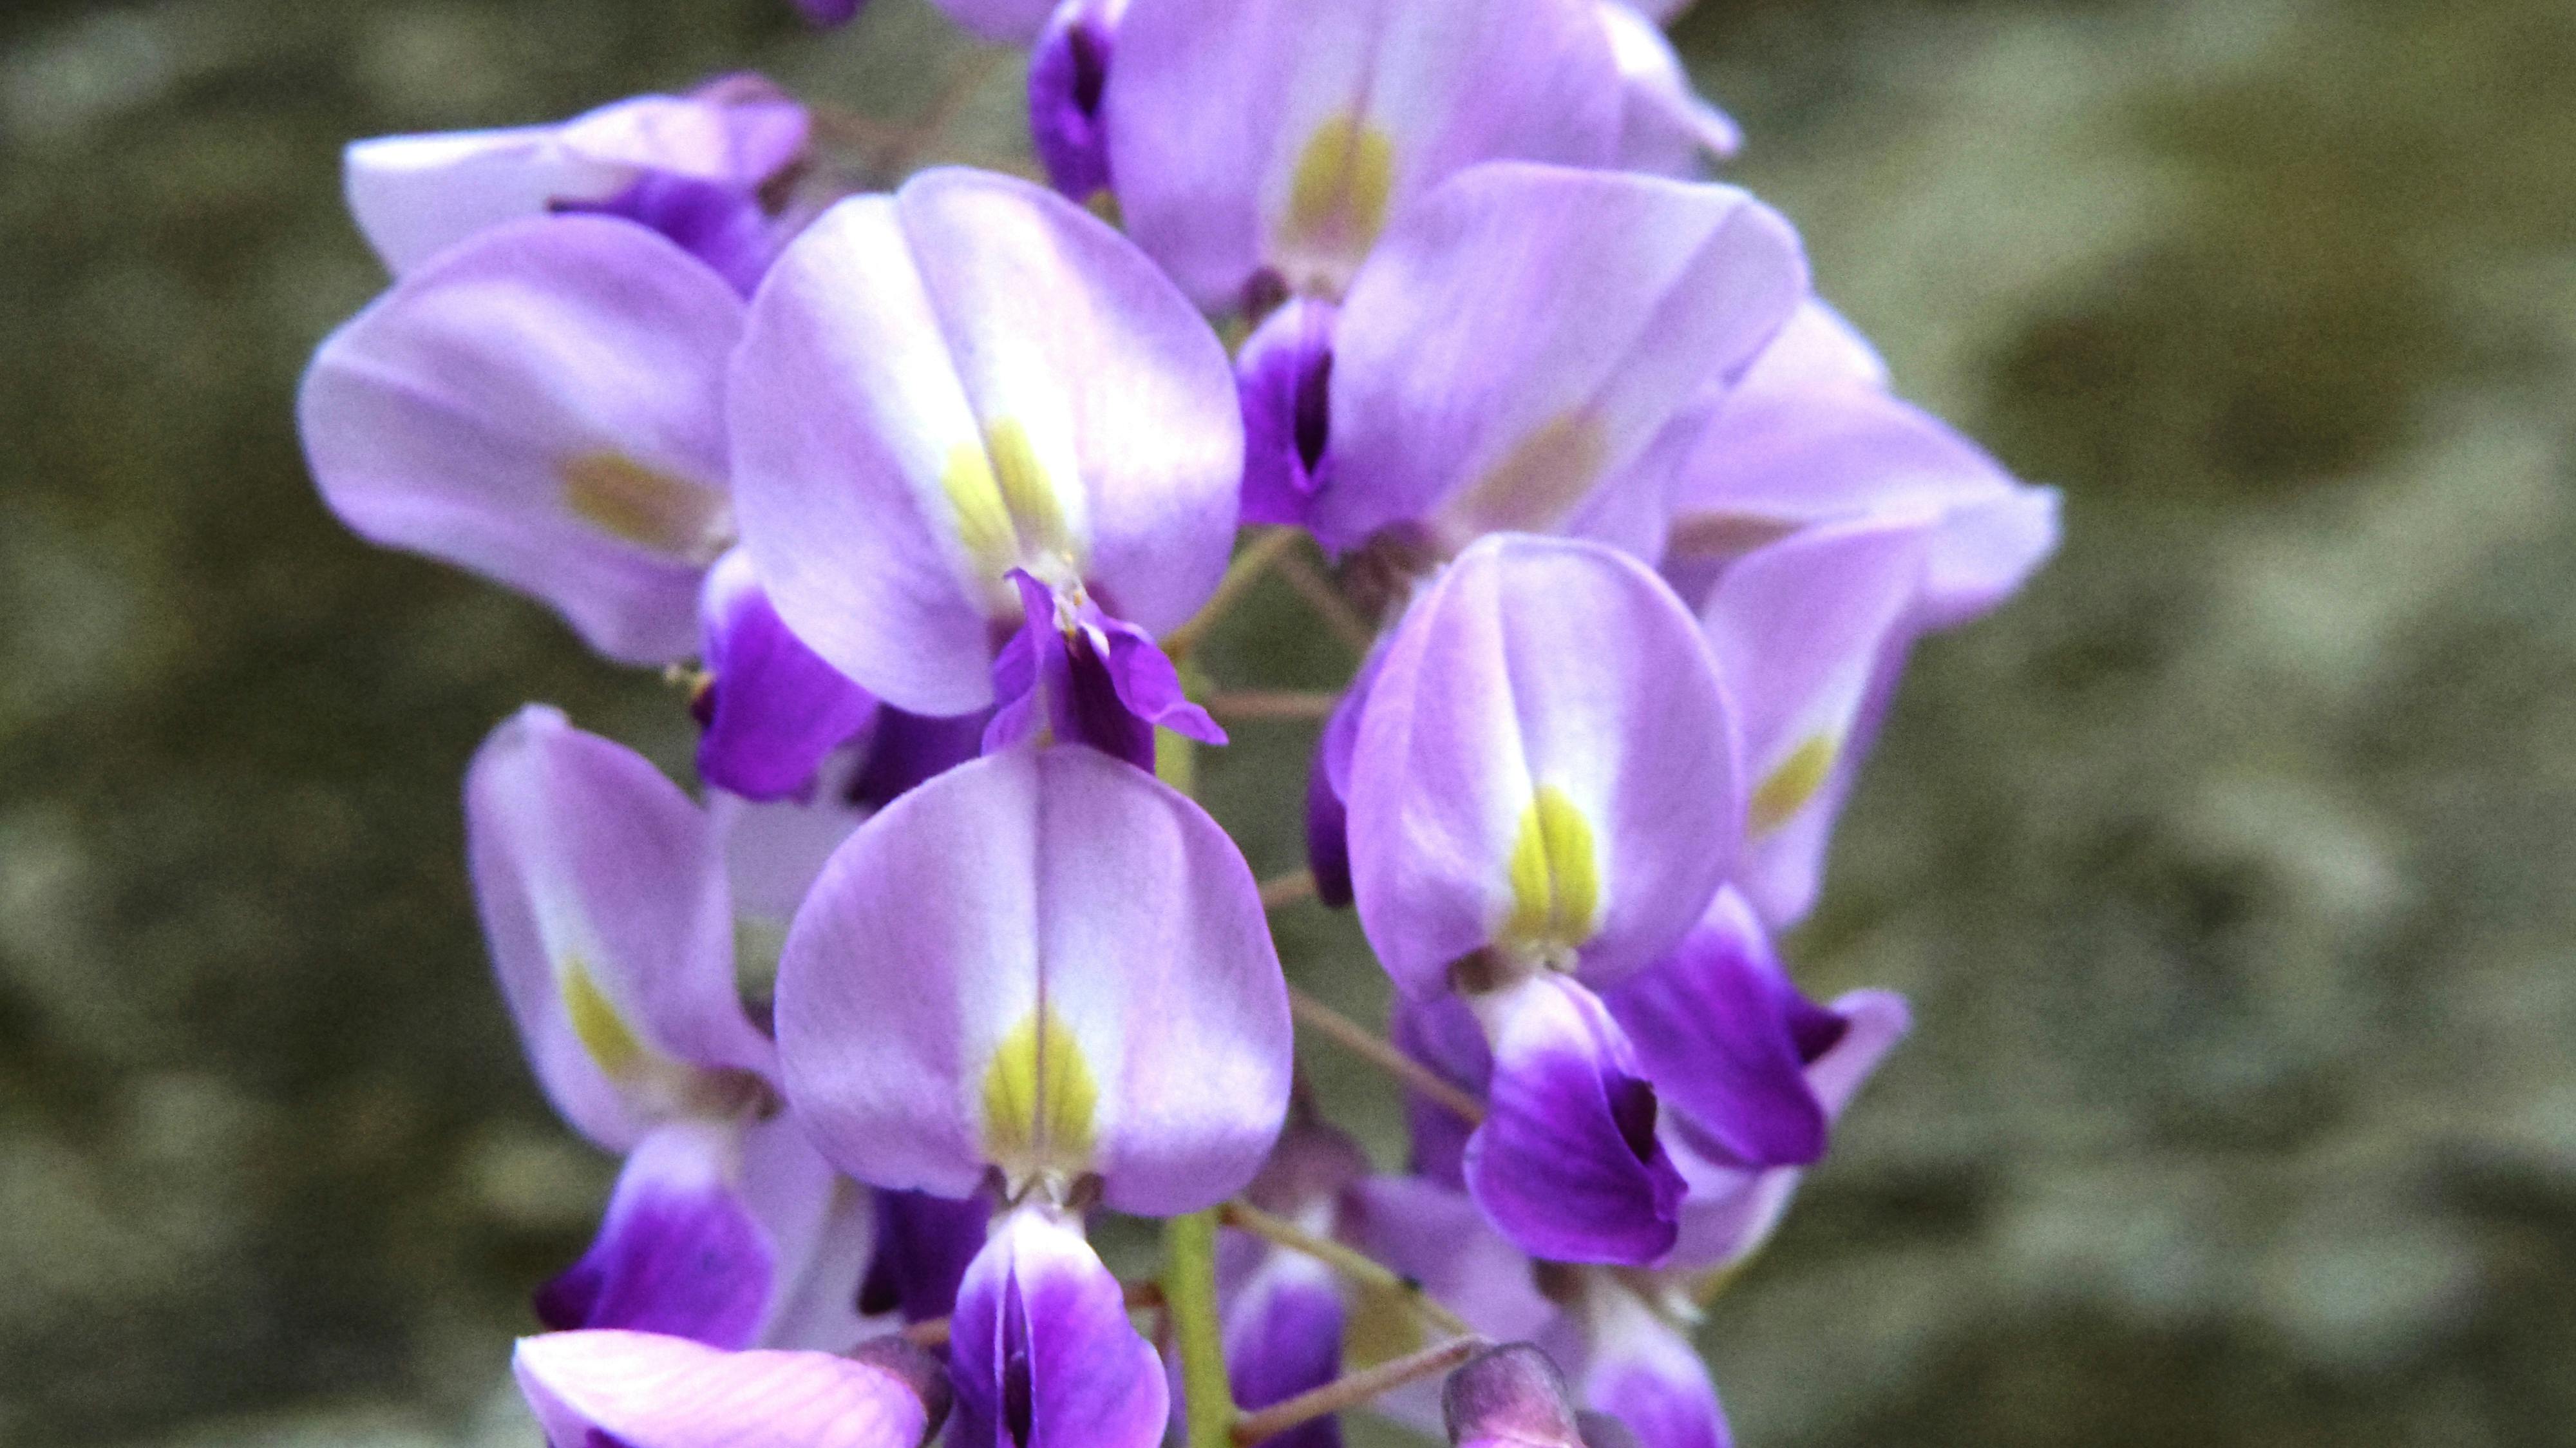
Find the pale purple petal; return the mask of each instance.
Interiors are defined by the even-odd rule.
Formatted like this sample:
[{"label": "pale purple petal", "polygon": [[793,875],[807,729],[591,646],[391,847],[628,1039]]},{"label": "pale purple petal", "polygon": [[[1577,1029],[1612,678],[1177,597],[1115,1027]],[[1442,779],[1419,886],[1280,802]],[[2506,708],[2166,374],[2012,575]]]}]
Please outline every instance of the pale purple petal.
[{"label": "pale purple petal", "polygon": [[916,175],[896,196],[846,200],[807,229],[779,260],[757,300],[730,392],[742,533],[783,617],[826,658],[896,708],[938,716],[989,706],[995,638],[1021,622],[1009,571],[1024,566],[1058,589],[1084,583],[1109,613],[1158,633],[1182,623],[1214,587],[1229,559],[1238,510],[1242,425],[1224,352],[1205,322],[1138,251],[1102,223],[1046,190],[1006,177],[948,169]]},{"label": "pale purple petal", "polygon": [[[791,1264],[782,1279],[760,1345],[773,1348],[845,1351],[882,1331],[882,1324],[871,1322],[860,1304],[862,1282],[876,1246],[877,1228],[874,1193],[825,1167],[827,1190],[822,1210],[798,1240],[782,1239],[781,1260]],[[778,1120],[802,1135],[790,1116]]]},{"label": "pale purple petal", "polygon": [[870,758],[864,741],[829,757],[818,774],[813,799],[755,803],[719,790],[710,791],[706,808],[723,838],[727,873],[738,916],[783,930],[829,857],[866,816],[868,810],[847,801],[852,784]]},{"label": "pale purple petal", "polygon": [[919,1192],[878,1190],[876,1194],[879,1239],[859,1295],[862,1309],[873,1314],[894,1312],[911,1324],[946,1317],[955,1310],[959,1285],[986,1241],[993,1205],[982,1195],[955,1200]]},{"label": "pale purple petal", "polygon": [[[1586,980],[1606,984],[1664,953],[1699,919],[1733,861],[1740,821],[1730,710],[1696,627],[1660,579],[1623,555],[1599,545],[1502,534],[1474,546],[1419,595],[1396,631],[1366,707],[1351,771],[1349,839],[1357,906],[1372,945],[1401,988],[1419,996],[1447,989],[1451,963],[1491,947],[1519,965],[1550,951],[1577,954]],[[1523,899],[1513,865],[1541,828],[1571,831],[1552,845],[1542,898]]]},{"label": "pale purple petal", "polygon": [[1546,1353],[1534,1344],[1522,1342],[1500,1346],[1468,1362],[1449,1376],[1443,1391],[1443,1422],[1453,1448],[1584,1448],[1562,1373]]},{"label": "pale purple petal", "polygon": [[766,801],[809,796],[824,759],[867,729],[878,707],[873,699],[806,647],[777,616],[742,550],[734,549],[709,572],[701,602],[701,658],[709,678],[691,705],[705,727],[696,756],[701,777],[708,783],[749,799]]},{"label": "pale purple petal", "polygon": [[[1330,390],[1333,478],[1314,503],[1312,527],[1328,547],[1351,548],[1392,523],[1430,520],[1453,548],[1488,530],[1563,531],[1605,491],[1664,499],[1670,481],[1647,463],[1677,463],[1677,451],[1655,447],[1671,424],[1708,403],[1707,387],[1745,367],[1783,326],[1806,291],[1806,266],[1795,234],[1779,215],[1734,187],[1504,162],[1455,176],[1396,223],[1351,288],[1338,325]],[[1656,512],[1653,502],[1609,511],[1620,519]],[[1660,541],[1614,538],[1654,558]]]},{"label": "pale purple petal", "polygon": [[818,1352],[728,1352],[662,1334],[587,1330],[521,1339],[512,1367],[538,1422],[555,1448],[594,1448],[603,1441],[627,1448],[919,1448],[940,1421],[947,1397],[936,1364],[903,1347],[874,1347],[859,1359]]},{"label": "pale purple petal", "polygon": [[1790,830],[1791,825],[1829,823],[1871,738],[1865,712],[1873,687],[1893,687],[1881,673],[1907,642],[1905,630],[1939,525],[1918,515],[1812,527],[1750,552],[1722,573],[1700,617],[1737,707],[1747,782],[1747,864],[1738,881],[1772,928],[1784,928],[1810,909],[1821,883],[1824,829]]},{"label": "pale purple petal", "polygon": [[1597,9],[1626,90],[1619,156],[1619,168],[1688,179],[1702,175],[1710,161],[1732,158],[1744,143],[1741,129],[1730,117],[1700,96],[1668,39],[1657,25],[1622,0],[1597,0]]},{"label": "pale purple petal", "polygon": [[1671,954],[1604,993],[1603,1001],[1626,1035],[1659,1099],[1735,1162],[1754,1167],[1806,1164],[1824,1154],[1827,1116],[1804,1076],[1807,1063],[1797,1032],[1803,1000],[1787,977],[1750,905],[1731,889],[1722,893],[1708,916]]},{"label": "pale purple petal", "polygon": [[1871,342],[1843,315],[1820,297],[1810,295],[1800,303],[1791,318],[1742,375],[1738,386],[1744,394],[1760,396],[1821,386],[1858,385],[1885,391],[1892,381],[1887,364]]},{"label": "pale purple petal", "polygon": [[804,157],[812,127],[807,110],[774,84],[755,74],[720,76],[686,96],[643,96],[605,106],[563,124],[559,142],[567,153],[636,172],[658,172],[747,192],[758,189]]},{"label": "pale purple petal", "polygon": [[991,1241],[969,1269],[960,1290],[950,1346],[958,1419],[952,1448],[1153,1448],[1167,1424],[1168,1392],[1161,1360],[1128,1319],[1122,1288],[1074,1226],[1053,1220],[1040,1210],[1023,1208],[995,1224]]},{"label": "pale purple petal", "polygon": [[1495,1064],[1486,1119],[1467,1143],[1463,1166],[1468,1189],[1499,1231],[1534,1256],[1569,1262],[1650,1263],[1673,1247],[1685,1184],[1656,1136],[1657,1099],[1615,1023],[1588,990],[1562,977],[1546,976],[1527,982],[1491,1007]]},{"label": "pale purple petal", "polygon": [[1299,293],[1338,296],[1378,235],[1443,178],[1480,160],[1515,158],[1588,166],[1610,163],[1619,127],[1620,85],[1605,35],[1585,0],[1278,0],[1212,5],[1193,0],[1135,0],[1122,24],[1107,97],[1111,166],[1128,229],[1208,310],[1232,311],[1262,272]]},{"label": "pale purple petal", "polygon": [[728,1349],[751,1345],[767,1317],[780,1266],[775,1246],[741,1195],[735,1132],[729,1125],[687,1120],[656,1128],[629,1156],[593,1245],[574,1266],[542,1285],[535,1297],[536,1316],[550,1330],[619,1328],[673,1335]]},{"label": "pale purple petal", "polygon": [[477,754],[465,780],[468,860],[494,965],[533,1066],[557,1109],[581,1131],[612,1150],[633,1147],[650,1121],[692,1106],[709,1088],[707,1071],[774,1072],[772,1049],[746,1019],[734,983],[728,895],[716,829],[680,790],[632,750],[572,728],[559,711],[533,705],[496,729]]},{"label": "pale purple petal", "polygon": [[[1393,1045],[1478,1099],[1486,1095],[1493,1059],[1481,1027],[1469,1007],[1454,994],[1417,998],[1398,993],[1392,1007],[1389,1034]],[[1457,1190],[1464,1191],[1463,1156],[1473,1125],[1448,1105],[1411,1090],[1404,1097],[1410,1147],[1409,1171]]]},{"label": "pale purple petal", "polygon": [[369,540],[442,558],[549,602],[599,651],[624,662],[669,662],[691,651],[698,582],[730,534],[722,405],[724,368],[742,329],[743,304],[721,277],[653,233],[621,220],[565,217],[490,230],[413,274],[324,342],[304,380],[298,413],[309,464],[328,505]]},{"label": "pale purple petal", "polygon": [[[1236,1191],[1258,1170],[1286,1111],[1291,1033],[1285,993],[1253,879],[1230,839],[1194,804],[1142,772],[1082,746],[988,755],[912,791],[864,827],[829,865],[788,937],[780,972],[778,1020],[790,1094],[832,1159],[872,1184],[965,1196],[993,1163],[1015,1176],[1031,1171],[1098,1172],[1110,1206],[1153,1216],[1197,1209]],[[1042,1102],[1028,1121],[985,1119],[997,1051],[1015,1030],[1072,1052],[1095,1093],[1072,1120]]]}]

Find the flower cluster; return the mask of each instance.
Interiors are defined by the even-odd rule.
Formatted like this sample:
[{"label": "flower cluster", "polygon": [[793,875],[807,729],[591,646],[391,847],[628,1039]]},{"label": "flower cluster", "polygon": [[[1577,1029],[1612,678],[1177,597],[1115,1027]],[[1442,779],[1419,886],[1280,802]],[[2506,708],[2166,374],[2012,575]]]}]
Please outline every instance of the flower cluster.
[{"label": "flower cluster", "polygon": [[[604,656],[674,670],[700,728],[695,799],[631,750],[532,706],[490,736],[465,781],[470,864],[493,960],[535,1071],[567,1122],[626,1161],[591,1250],[541,1291],[517,1372],[555,1448],[920,1443],[947,1421],[961,1448],[1147,1448],[1187,1421],[1191,1440],[1337,1442],[1331,1410],[1360,1404],[1436,1422],[1427,1377],[1502,1339],[1448,1385],[1453,1439],[1717,1448],[1725,1420],[1686,1335],[1700,1295],[1760,1246],[1844,1106],[1909,1024],[1898,997],[1801,995],[1773,945],[1815,902],[1830,832],[1916,639],[1996,606],[2054,547],[2055,501],[1898,396],[1871,347],[1813,292],[1796,232],[1750,194],[1704,177],[1739,137],[1692,89],[1651,13],[1604,0],[945,0],[978,35],[1028,43],[1032,143],[1050,182],[940,168],[871,194],[839,180],[807,106],[754,76],[620,102],[556,126],[361,142],[346,160],[351,207],[395,282],[320,348],[299,404],[310,465],[329,506],[366,538],[446,559],[545,601]],[[1408,1169],[1378,1172],[1294,1081],[1292,1000],[1266,926],[1265,888],[1184,785],[1226,702],[1186,657],[1245,581],[1311,545],[1339,567],[1322,606],[1365,630],[1352,686],[1327,701],[1305,804],[1313,896],[1352,908],[1397,991],[1387,1040],[1359,1044],[1409,1092]],[[1100,1210],[1175,1220],[1161,1282],[1122,1285],[1086,1240]],[[747,998],[734,946],[745,918],[786,927],[772,993]]]}]

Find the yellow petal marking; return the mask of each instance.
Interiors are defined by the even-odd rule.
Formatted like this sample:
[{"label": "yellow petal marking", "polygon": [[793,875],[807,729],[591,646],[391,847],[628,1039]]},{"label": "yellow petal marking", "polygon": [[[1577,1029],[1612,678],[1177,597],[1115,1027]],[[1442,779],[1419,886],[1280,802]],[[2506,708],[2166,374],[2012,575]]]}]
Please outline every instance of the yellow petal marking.
[{"label": "yellow petal marking", "polygon": [[1041,1005],[1002,1038],[986,1070],[983,1091],[985,1149],[988,1159],[1018,1178],[1050,1171],[1070,1176],[1088,1170],[1093,1156],[1097,1087],[1074,1035],[1058,1014]]},{"label": "yellow petal marking", "polygon": [[564,958],[558,969],[559,990],[573,1033],[603,1072],[613,1080],[628,1081],[638,1075],[650,1057],[649,1049],[638,1039],[597,984],[585,962],[577,956]]},{"label": "yellow petal marking", "polygon": [[578,516],[611,536],[655,551],[693,559],[709,558],[720,548],[727,525],[725,498],[716,490],[645,465],[621,453],[604,450],[577,455],[561,465],[558,473],[566,505]]},{"label": "yellow petal marking", "polygon": [[1299,153],[1292,175],[1283,236],[1298,244],[1357,253],[1373,245],[1384,225],[1393,182],[1394,149],[1387,134],[1348,112],[1328,119],[1315,129]]},{"label": "yellow petal marking", "polygon": [[1540,951],[1576,949],[1590,939],[1598,927],[1600,874],[1593,831],[1580,809],[1558,786],[1540,785],[1522,816],[1507,871],[1514,902],[1502,934],[1507,943]]},{"label": "yellow petal marking", "polygon": [[1762,834],[1777,829],[1807,804],[1824,785],[1838,756],[1839,742],[1825,733],[1808,737],[1760,782],[1749,801],[1748,822],[1753,833]]},{"label": "yellow petal marking", "polygon": [[1609,459],[1609,441],[1603,421],[1589,409],[1578,408],[1557,416],[1528,433],[1463,493],[1454,507],[1476,532],[1508,530],[1546,531],[1555,527],[1600,481]]},{"label": "yellow petal marking", "polygon": [[1023,424],[1007,417],[989,426],[979,443],[961,443],[953,449],[939,481],[953,510],[959,537],[980,571],[995,579],[1041,555],[1071,558],[1074,552],[1070,531],[1051,481]]}]

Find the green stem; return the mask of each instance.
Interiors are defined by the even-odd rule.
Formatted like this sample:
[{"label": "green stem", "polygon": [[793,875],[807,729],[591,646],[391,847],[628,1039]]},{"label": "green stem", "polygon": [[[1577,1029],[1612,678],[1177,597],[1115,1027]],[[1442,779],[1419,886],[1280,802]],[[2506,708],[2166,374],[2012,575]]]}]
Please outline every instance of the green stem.
[{"label": "green stem", "polygon": [[1164,1292],[1182,1362],[1187,1414],[1187,1448],[1232,1448],[1231,1431],[1237,1415],[1225,1362],[1216,1290],[1217,1209],[1168,1219],[1165,1225],[1166,1270]]}]

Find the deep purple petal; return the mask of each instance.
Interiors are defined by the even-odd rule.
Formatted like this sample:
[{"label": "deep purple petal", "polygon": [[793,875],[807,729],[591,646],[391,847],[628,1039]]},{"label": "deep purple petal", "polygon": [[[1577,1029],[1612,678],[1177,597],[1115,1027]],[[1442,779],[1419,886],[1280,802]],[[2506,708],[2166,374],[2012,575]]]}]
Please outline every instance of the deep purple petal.
[{"label": "deep purple petal", "polygon": [[597,200],[560,201],[551,208],[558,214],[587,214],[620,217],[658,232],[706,264],[747,299],[756,288],[781,244],[757,196],[722,185],[664,173],[648,173],[617,194]]},{"label": "deep purple petal", "polygon": [[706,727],[696,757],[705,782],[749,799],[767,801],[807,795],[826,756],[865,730],[876,710],[876,701],[803,644],[776,615],[741,549],[734,549],[710,571],[701,604],[702,659],[711,679],[695,704]]},{"label": "deep purple petal", "polygon": [[[1238,1406],[1248,1411],[1266,1407],[1336,1380],[1341,1374],[1344,1310],[1341,1287],[1332,1270],[1315,1259],[1290,1250],[1271,1247],[1235,1293],[1224,1312],[1224,1345],[1230,1383]],[[1340,1448],[1342,1439],[1337,1416],[1328,1415],[1262,1441],[1271,1448]]]},{"label": "deep purple petal", "polygon": [[1307,853],[1319,900],[1331,908],[1346,908],[1354,901],[1349,855],[1347,797],[1352,765],[1368,696],[1385,654],[1383,639],[1369,652],[1321,731],[1310,770],[1306,809]]},{"label": "deep purple petal", "polygon": [[908,1346],[871,1344],[853,1357],[806,1351],[727,1352],[666,1335],[604,1330],[553,1334],[520,1340],[511,1363],[520,1386],[549,1442],[568,1448],[594,1448],[603,1443],[632,1448],[918,1448],[939,1423],[947,1396],[939,1366]]},{"label": "deep purple petal", "polygon": [[1027,81],[1033,145],[1052,185],[1069,198],[1082,203],[1113,184],[1102,107],[1114,50],[1120,0],[1062,0],[1032,50]]},{"label": "deep purple petal", "polygon": [[1330,388],[1335,305],[1319,299],[1299,297],[1284,303],[1256,328],[1237,353],[1235,367],[1247,435],[1242,517],[1246,524],[1304,525],[1314,498],[1330,484]]},{"label": "deep purple petal", "polygon": [[1655,1134],[1657,1101],[1615,1023],[1588,990],[1560,977],[1546,976],[1528,982],[1492,1006],[1495,1062],[1486,1121],[1468,1141],[1463,1169],[1471,1192],[1498,1229],[1533,1255],[1568,1262],[1651,1263],[1674,1245],[1684,1183]]},{"label": "deep purple petal", "polygon": [[795,0],[796,6],[809,22],[819,26],[834,27],[850,22],[862,7],[864,0]]},{"label": "deep purple petal", "polygon": [[1023,569],[1011,575],[1023,599],[1025,622],[996,659],[993,676],[997,710],[983,740],[987,752],[1009,747],[1033,736],[1042,715],[1056,742],[1082,742],[1149,772],[1154,768],[1155,728],[1164,727],[1203,743],[1224,744],[1227,736],[1201,708],[1188,700],[1175,666],[1144,630],[1110,617],[1087,598],[1071,603],[1059,597]]},{"label": "deep purple petal", "polygon": [[860,1311],[873,1315],[898,1311],[906,1322],[918,1323],[947,1316],[954,1311],[960,1282],[986,1240],[993,1207],[982,1195],[954,1200],[915,1191],[877,1191],[877,1244],[860,1293]]},{"label": "deep purple petal", "polygon": [[845,796],[852,805],[873,809],[882,808],[914,787],[977,756],[990,718],[986,712],[946,718],[917,715],[881,706],[864,767],[848,787]]},{"label": "deep purple petal", "polygon": [[1039,1209],[1022,1208],[995,1224],[990,1242],[964,1275],[953,1324],[950,1352],[957,1414],[953,1448],[1153,1448],[1164,1431],[1169,1395],[1161,1360],[1128,1319],[1123,1290],[1075,1227],[1052,1220]]},{"label": "deep purple petal", "polygon": [[647,1137],[627,1160],[597,1238],[576,1265],[541,1286],[535,1297],[536,1314],[548,1329],[618,1328],[667,1334],[730,1349],[750,1346],[766,1317],[778,1265],[771,1245],[736,1188],[732,1128],[686,1121],[661,1128]]},{"label": "deep purple petal", "polygon": [[[1487,1090],[1493,1062],[1482,1028],[1466,1005],[1452,994],[1417,999],[1398,994],[1391,1013],[1390,1038],[1399,1049],[1474,1096],[1482,1098]],[[1464,1190],[1463,1157],[1473,1126],[1447,1105],[1410,1090],[1404,1097],[1410,1142],[1409,1169],[1416,1174],[1458,1190]]]},{"label": "deep purple petal", "polygon": [[[1667,958],[1603,992],[1604,1003],[1627,1036],[1659,1097],[1724,1158],[1751,1167],[1803,1165],[1823,1155],[1827,1132],[1826,1113],[1806,1080],[1805,1066],[1841,1033],[1842,1021],[1806,1003],[1779,964],[1766,933],[1741,895],[1723,891],[1708,916]],[[1802,1049],[1801,1030],[1816,1049]]]}]

